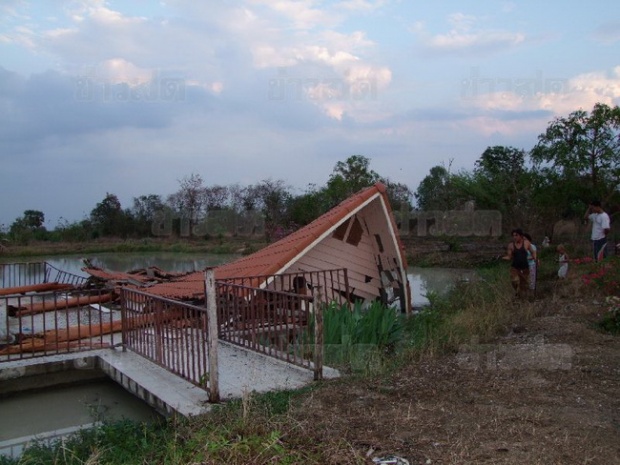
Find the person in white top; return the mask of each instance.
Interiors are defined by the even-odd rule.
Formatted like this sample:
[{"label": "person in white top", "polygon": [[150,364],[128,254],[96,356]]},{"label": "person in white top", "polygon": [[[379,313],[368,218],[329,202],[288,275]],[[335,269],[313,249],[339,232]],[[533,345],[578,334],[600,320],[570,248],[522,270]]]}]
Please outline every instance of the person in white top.
[{"label": "person in white top", "polygon": [[561,243],[556,249],[559,255],[558,260],[559,264],[558,275],[559,278],[566,278],[567,276],[569,264],[569,257],[564,246]]},{"label": "person in white top", "polygon": [[588,221],[592,224],[591,239],[593,246],[593,256],[595,261],[599,261],[607,256],[607,235],[610,230],[610,219],[608,214],[602,208],[600,201],[594,199],[590,204],[584,216],[584,220]]}]

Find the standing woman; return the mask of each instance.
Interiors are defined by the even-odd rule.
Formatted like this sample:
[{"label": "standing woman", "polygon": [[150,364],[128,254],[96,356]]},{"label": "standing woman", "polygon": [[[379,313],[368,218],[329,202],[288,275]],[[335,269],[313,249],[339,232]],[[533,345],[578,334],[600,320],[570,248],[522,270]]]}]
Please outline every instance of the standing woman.
[{"label": "standing woman", "polygon": [[[532,253],[529,249],[527,252],[527,256],[529,268],[529,289],[534,291],[536,290],[537,274],[537,270],[539,262],[538,259],[532,256]],[[522,235],[530,242],[532,250],[537,254],[537,246],[533,243],[532,238],[527,232]]]},{"label": "standing woman", "polygon": [[511,283],[515,291],[516,297],[522,297],[527,294],[529,287],[529,272],[528,251],[530,252],[534,260],[538,260],[536,250],[532,248],[532,244],[524,235],[523,231],[519,228],[512,230],[512,240],[508,245],[506,254],[503,258],[511,262],[510,273]]}]

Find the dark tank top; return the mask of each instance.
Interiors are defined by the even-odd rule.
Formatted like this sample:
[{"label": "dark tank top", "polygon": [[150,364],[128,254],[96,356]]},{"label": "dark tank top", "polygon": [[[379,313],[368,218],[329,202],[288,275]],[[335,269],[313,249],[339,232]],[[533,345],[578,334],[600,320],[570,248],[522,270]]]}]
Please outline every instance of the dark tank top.
[{"label": "dark tank top", "polygon": [[520,248],[515,245],[517,244],[513,244],[513,252],[512,267],[521,270],[529,268],[527,257],[527,252],[525,248],[524,243],[522,243]]}]

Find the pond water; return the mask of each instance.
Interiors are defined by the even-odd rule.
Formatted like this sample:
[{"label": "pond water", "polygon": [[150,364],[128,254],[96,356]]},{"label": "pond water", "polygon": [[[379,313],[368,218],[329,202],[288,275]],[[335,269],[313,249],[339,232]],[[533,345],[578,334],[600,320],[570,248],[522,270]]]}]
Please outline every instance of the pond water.
[{"label": "pond water", "polygon": [[431,268],[408,267],[408,280],[411,287],[413,308],[423,307],[429,304],[427,295],[431,293],[442,295],[451,289],[459,282],[469,282],[475,279],[477,275],[476,271],[471,269]]},{"label": "pond water", "polygon": [[[57,269],[81,276],[88,276],[80,269],[84,267],[84,258],[88,258],[93,265],[107,270],[123,272],[154,266],[169,272],[188,272],[202,270],[207,267],[220,265],[232,261],[240,256],[229,254],[193,254],[168,252],[170,253],[107,253],[88,255],[51,256],[29,257],[28,262],[46,261]],[[475,276],[475,270],[463,269],[409,267],[408,272],[408,278],[412,291],[412,303],[415,308],[424,306],[428,304],[427,294],[431,292],[441,294],[452,288],[457,282],[472,280]]]},{"label": "pond water", "polygon": [[109,378],[93,382],[17,393],[0,399],[0,408],[4,421],[0,422],[0,455],[17,458],[21,454],[25,445],[34,439],[48,443],[59,439],[81,428],[89,428],[101,421],[111,422],[123,419],[140,422],[151,422],[161,418],[151,407]]},{"label": "pond water", "polygon": [[215,266],[226,263],[238,258],[238,255],[226,254],[194,254],[167,252],[159,252],[155,253],[105,253],[88,255],[48,256],[29,257],[25,261],[32,262],[45,261],[56,268],[80,276],[89,276],[81,270],[85,265],[83,260],[88,259],[92,265],[111,271],[125,272],[154,266],[166,271],[175,272],[189,272],[202,270],[209,266]]}]

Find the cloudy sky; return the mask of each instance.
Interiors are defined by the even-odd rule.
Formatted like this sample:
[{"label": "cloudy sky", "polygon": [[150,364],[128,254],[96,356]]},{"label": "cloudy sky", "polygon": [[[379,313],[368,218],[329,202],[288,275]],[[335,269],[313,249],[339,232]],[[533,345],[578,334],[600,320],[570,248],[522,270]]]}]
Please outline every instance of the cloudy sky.
[{"label": "cloudy sky", "polygon": [[497,144],[530,150],[552,119],[582,108],[589,111],[595,103],[620,104],[620,4],[616,0],[570,1],[479,1],[356,0],[164,0],[0,0],[0,194],[0,225],[8,226],[28,208],[45,212],[47,228],[54,228],[61,217],[71,222],[85,217],[108,192],[118,195],[123,207],[131,207],[134,197],[154,193],[166,197],[178,189],[180,179],[199,173],[207,185],[254,184],[266,179],[287,181],[300,194],[310,184],[324,185],[337,162],[357,153],[368,157],[375,172],[415,189],[433,165],[470,170],[486,147]]}]

